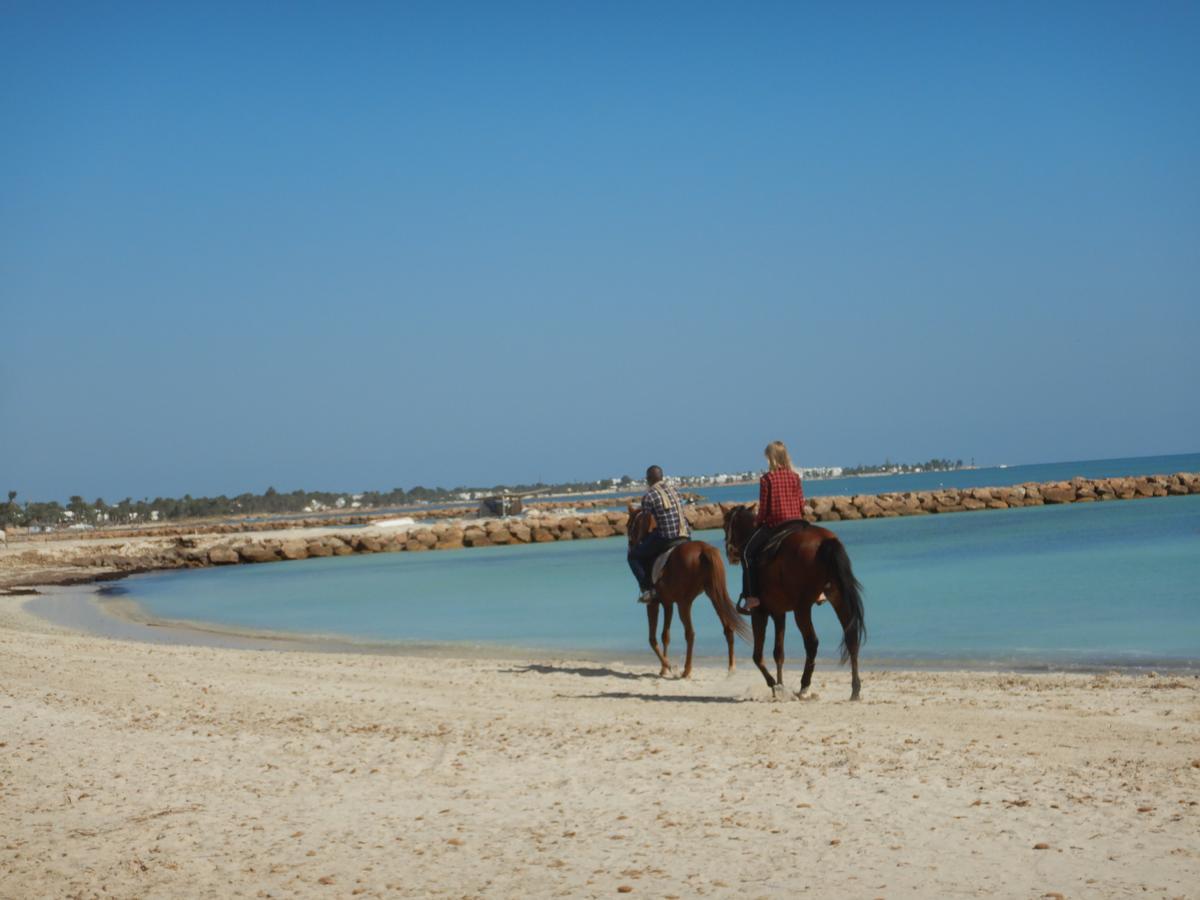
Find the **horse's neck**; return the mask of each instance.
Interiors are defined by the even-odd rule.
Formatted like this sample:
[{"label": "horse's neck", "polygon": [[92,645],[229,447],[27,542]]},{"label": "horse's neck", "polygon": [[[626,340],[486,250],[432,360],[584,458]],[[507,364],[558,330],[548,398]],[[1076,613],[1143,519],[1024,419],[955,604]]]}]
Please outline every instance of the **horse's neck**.
[{"label": "horse's neck", "polygon": [[652,520],[652,516],[647,512],[642,512],[638,517],[636,521],[636,536],[639,541],[649,533]]},{"label": "horse's neck", "polygon": [[744,524],[738,537],[738,546],[743,550],[756,530],[753,516],[746,516],[744,520]]}]

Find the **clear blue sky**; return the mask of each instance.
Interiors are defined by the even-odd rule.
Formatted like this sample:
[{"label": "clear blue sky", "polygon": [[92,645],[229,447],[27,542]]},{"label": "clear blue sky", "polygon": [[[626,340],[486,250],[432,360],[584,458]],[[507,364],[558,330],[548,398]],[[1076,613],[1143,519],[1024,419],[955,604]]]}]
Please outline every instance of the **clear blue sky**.
[{"label": "clear blue sky", "polygon": [[638,472],[653,461],[673,473],[755,468],[769,439],[783,438],[803,466],[949,456],[1010,463],[1196,451],[1200,446],[1200,3],[715,4],[7,3],[0,11],[0,486],[34,499],[234,493],[275,487],[337,490],[589,478]]}]

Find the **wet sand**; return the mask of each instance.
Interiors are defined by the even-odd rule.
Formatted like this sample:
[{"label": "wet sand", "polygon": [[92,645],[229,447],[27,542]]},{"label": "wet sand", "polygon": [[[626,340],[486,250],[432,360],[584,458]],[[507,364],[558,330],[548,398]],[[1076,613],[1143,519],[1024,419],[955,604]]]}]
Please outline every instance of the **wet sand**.
[{"label": "wet sand", "polygon": [[972,672],[870,672],[859,704],[850,704],[846,671],[820,665],[813,700],[776,702],[746,659],[734,676],[705,665],[690,682],[657,678],[646,663],[267,651],[138,642],[81,634],[27,613],[21,597],[3,597],[0,608],[0,896],[610,896],[619,892],[658,897],[723,896],[1196,896],[1200,877],[1200,678],[1169,675],[1025,675]]}]

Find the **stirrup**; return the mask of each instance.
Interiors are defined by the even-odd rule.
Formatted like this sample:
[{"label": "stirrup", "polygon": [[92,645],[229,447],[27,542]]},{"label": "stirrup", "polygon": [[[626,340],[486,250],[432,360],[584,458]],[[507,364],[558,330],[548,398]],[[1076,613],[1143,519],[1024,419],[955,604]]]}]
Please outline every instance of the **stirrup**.
[{"label": "stirrup", "polygon": [[655,599],[655,592],[653,588],[642,591],[638,597],[637,602],[643,604],[648,604]]},{"label": "stirrup", "polygon": [[[750,615],[754,609],[747,606],[748,597],[742,596],[739,599],[735,608],[737,612],[743,615]],[[759,602],[754,608],[756,608],[761,605],[761,599]]]}]

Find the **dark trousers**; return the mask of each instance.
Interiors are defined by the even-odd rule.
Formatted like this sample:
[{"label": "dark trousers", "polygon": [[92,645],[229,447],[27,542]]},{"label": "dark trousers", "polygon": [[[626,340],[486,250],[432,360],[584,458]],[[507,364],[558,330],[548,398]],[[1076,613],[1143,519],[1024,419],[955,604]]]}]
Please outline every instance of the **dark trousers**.
[{"label": "dark trousers", "polygon": [[642,590],[647,590],[651,588],[650,573],[654,560],[665,548],[670,541],[652,532],[630,549],[627,555],[628,564]]}]

